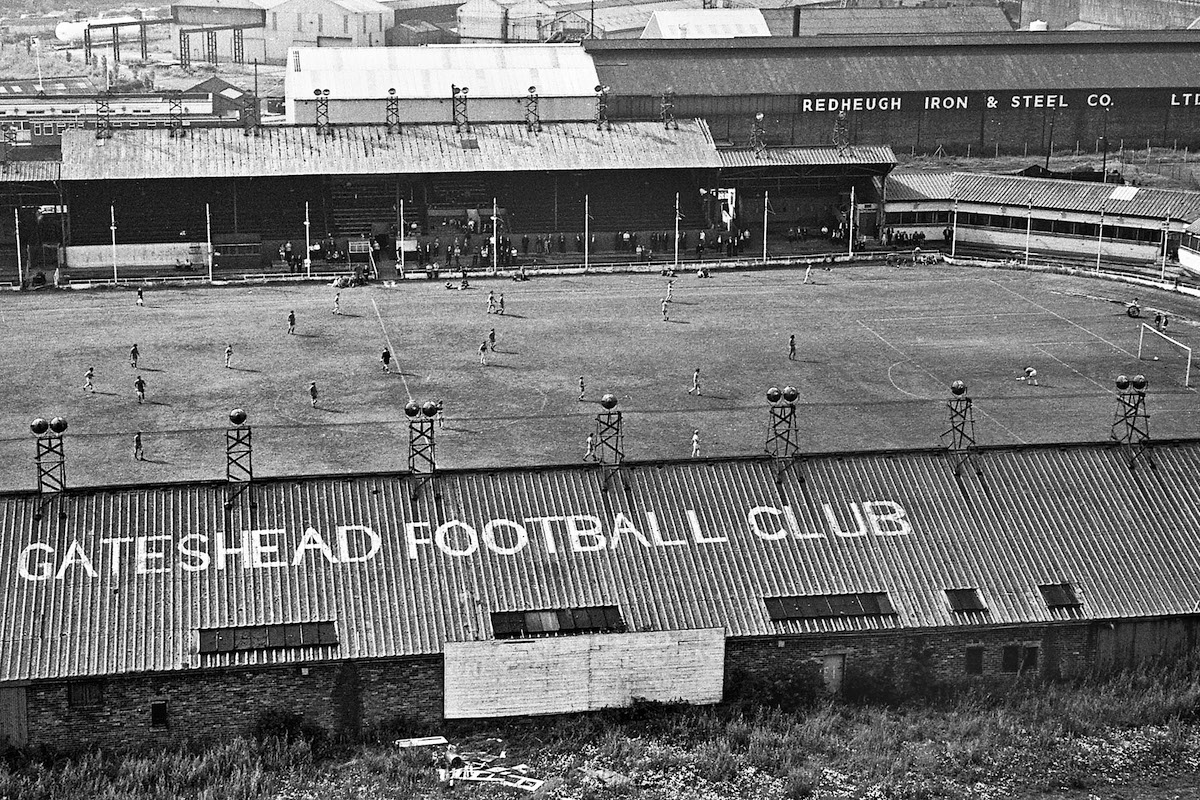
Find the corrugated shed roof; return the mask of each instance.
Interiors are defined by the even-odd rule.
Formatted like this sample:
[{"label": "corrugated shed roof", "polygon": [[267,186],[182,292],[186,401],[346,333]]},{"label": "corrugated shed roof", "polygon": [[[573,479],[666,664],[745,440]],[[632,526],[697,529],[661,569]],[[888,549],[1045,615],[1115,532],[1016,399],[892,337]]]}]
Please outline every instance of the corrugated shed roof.
[{"label": "corrugated shed roof", "polygon": [[772,35],[761,11],[755,8],[715,8],[711,9],[691,9],[655,10],[641,35],[645,39],[724,39],[740,37],[756,37]]},{"label": "corrugated shed roof", "polygon": [[1099,213],[1103,211],[1109,215],[1146,218],[1161,220],[1168,216],[1178,220],[1191,220],[1200,217],[1200,192],[1128,186],[1115,186],[1110,184],[1004,175],[990,175],[970,173],[954,173],[952,195],[962,203],[975,203],[1012,206],[1027,206],[1031,197],[1034,208]]},{"label": "corrugated shed roof", "polygon": [[[953,6],[942,8],[928,7],[874,8],[842,8],[800,9],[800,36],[825,35],[865,35],[932,34],[978,32],[1009,32],[1014,29],[1001,9],[993,6]],[[791,7],[762,10],[773,36],[792,36],[795,10]]]},{"label": "corrugated shed roof", "polygon": [[820,166],[854,164],[895,164],[897,160],[890,146],[852,146],[843,150],[832,146],[796,146],[792,147],[769,147],[758,153],[748,148],[726,148],[719,151],[723,168],[745,168],[783,166]]},{"label": "corrugated shed roof", "polygon": [[642,3],[597,7],[593,13],[588,9],[577,9],[572,12],[584,21],[594,20],[596,28],[608,34],[619,32],[644,29],[654,12],[660,10],[689,9],[697,8],[696,0],[663,0],[662,2]]},{"label": "corrugated shed roof", "polygon": [[[382,13],[390,15],[395,10],[375,0],[327,0],[332,4],[354,13]],[[253,0],[254,4],[268,10],[277,9],[292,0]]]},{"label": "corrugated shed roof", "polygon": [[888,201],[944,200],[953,197],[953,173],[947,172],[893,171],[887,176],[885,196]]},{"label": "corrugated shed roof", "polygon": [[1099,214],[1102,210],[1108,215],[1162,220],[1169,216],[1175,220],[1191,220],[1200,218],[1200,192],[1018,176],[969,173],[940,173],[897,171],[889,174],[886,185],[886,196],[889,201],[942,201],[948,204],[956,198],[961,202],[997,206],[1024,207],[1031,203],[1035,209],[1072,211]]},{"label": "corrugated shed roof", "polygon": [[1189,225],[1186,229],[1189,233],[1200,234],[1200,217],[1196,221]]},{"label": "corrugated shed roof", "polygon": [[536,86],[541,97],[594,97],[598,79],[593,61],[578,45],[546,44],[459,44],[412,47],[314,48],[293,48],[285,74],[285,94],[296,101],[312,100],[314,89],[329,90],[331,100],[387,98],[389,89],[395,89],[399,99],[450,99],[452,85],[469,87],[469,97],[525,98],[530,86]]},{"label": "corrugated shed roof", "polygon": [[279,175],[324,174],[329,175],[455,173],[543,170],[597,170],[719,168],[721,163],[706,124],[701,120],[682,120],[678,130],[665,131],[660,123],[619,122],[603,132],[590,123],[544,123],[541,133],[529,133],[523,124],[472,125],[472,135],[478,146],[464,148],[452,125],[407,125],[399,135],[389,135],[385,126],[339,127],[333,137],[321,136],[315,127],[263,127],[260,136],[247,136],[238,128],[193,128],[187,137],[172,138],[167,130],[116,131],[109,140],[97,140],[92,132],[75,129],[63,132],[63,180],[248,177]]},{"label": "corrugated shed roof", "polygon": [[[120,488],[75,492],[44,502],[33,494],[0,496],[0,681],[177,669],[272,660],[356,659],[439,652],[445,642],[489,638],[491,611],[616,605],[633,631],[723,627],[731,637],[888,627],[909,628],[1191,614],[1200,603],[1200,441],[1158,444],[1152,492],[1115,447],[1104,445],[983,450],[987,477],[956,480],[943,452],[925,451],[824,456],[803,459],[776,484],[775,465],[767,458],[630,465],[625,472],[628,488],[605,493],[596,467],[447,472],[438,477],[439,498],[426,489],[412,502],[410,481],[402,475],[296,479],[260,483],[253,513],[244,504],[227,513],[221,484]],[[338,646],[199,656],[197,629],[336,619]],[[887,591],[896,616],[772,623],[762,597]],[[1084,605],[1072,611],[1047,609],[1039,584],[1071,582]],[[988,610],[964,615],[950,611],[944,589],[977,587]],[[853,521],[874,510],[877,526]]]},{"label": "corrugated shed roof", "polygon": [[61,161],[31,160],[29,161],[10,161],[6,166],[0,166],[0,183],[37,182],[50,182],[59,180]]},{"label": "corrugated shed roof", "polygon": [[1193,86],[1200,71],[1200,31],[1118,32],[1084,33],[1026,33],[871,37],[835,36],[725,40],[588,40],[583,47],[594,56],[598,76],[622,96],[657,96],[665,85],[673,87],[679,95],[722,97],[762,94],[767,95],[958,91],[1114,89]]}]

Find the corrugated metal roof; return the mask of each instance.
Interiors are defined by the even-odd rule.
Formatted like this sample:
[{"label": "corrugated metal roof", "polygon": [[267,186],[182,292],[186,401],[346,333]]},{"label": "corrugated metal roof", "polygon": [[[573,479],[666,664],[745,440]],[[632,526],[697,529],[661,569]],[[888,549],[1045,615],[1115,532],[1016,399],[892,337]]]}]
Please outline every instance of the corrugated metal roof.
[{"label": "corrugated metal roof", "polygon": [[[353,13],[382,13],[391,15],[394,9],[374,0],[327,0],[331,3]],[[279,7],[293,0],[253,0],[254,4],[268,10],[274,10],[278,11]]]},{"label": "corrugated metal roof", "polygon": [[[800,9],[800,36],[827,35],[852,35],[945,34],[975,32],[1010,32],[1014,29],[999,7],[977,6],[952,6],[941,8],[928,7],[874,8],[842,8]],[[762,10],[773,36],[792,36],[795,10],[791,7]]]},{"label": "corrugated metal roof", "polygon": [[706,124],[700,120],[682,120],[678,130],[665,131],[660,123],[615,122],[610,130],[598,131],[592,123],[544,123],[541,133],[531,133],[521,124],[472,125],[472,134],[479,147],[464,148],[452,125],[405,126],[401,134],[389,136],[385,126],[339,127],[333,137],[320,136],[315,127],[263,127],[260,136],[245,136],[241,129],[194,127],[186,137],[172,138],[167,130],[116,131],[109,140],[97,140],[91,131],[65,130],[62,143],[63,180],[248,177],[278,175],[324,174],[328,175],[454,173],[547,170],[597,170],[719,168],[721,163]]},{"label": "corrugated metal roof", "polygon": [[937,200],[996,206],[1025,207],[1031,203],[1035,209],[1072,211],[1127,217],[1141,217],[1159,221],[1169,216],[1175,220],[1194,220],[1200,218],[1200,192],[1018,176],[963,173],[894,172],[888,175],[885,197],[890,201]]},{"label": "corrugated metal roof", "polygon": [[414,47],[292,48],[285,73],[285,94],[296,101],[312,99],[314,89],[329,90],[331,100],[385,99],[392,88],[400,99],[450,99],[452,85],[468,87],[471,98],[525,98],[530,86],[536,86],[541,97],[594,97],[598,80],[593,60],[576,44],[457,44]]},{"label": "corrugated metal roof", "polygon": [[953,196],[953,173],[947,172],[893,171],[887,175],[885,197],[889,201],[947,200]]},{"label": "corrugated metal roof", "polygon": [[896,92],[1080,90],[1194,86],[1200,65],[1200,31],[1122,32],[1068,33],[961,34],[957,35],[776,37],[730,41],[611,39],[585,41],[584,48],[593,55],[600,79],[622,96],[656,96],[668,85],[684,96],[739,97],[746,95],[849,94]]},{"label": "corrugated metal roof", "polygon": [[755,8],[728,8],[692,9],[655,10],[641,35],[645,39],[725,39],[741,37],[758,37],[772,35],[761,11]]},{"label": "corrugated metal roof", "polygon": [[819,166],[857,164],[895,164],[897,160],[890,146],[852,146],[842,150],[832,146],[797,146],[793,147],[768,147],[760,153],[748,148],[726,148],[719,151],[723,168],[747,168],[797,165],[802,166]]},{"label": "corrugated metal roof", "polygon": [[[0,681],[173,669],[272,660],[356,659],[439,652],[445,642],[489,638],[491,611],[617,605],[631,630],[725,629],[732,638],[794,632],[1048,622],[1066,618],[1098,619],[1191,614],[1200,603],[1200,440],[1157,445],[1153,492],[1112,445],[984,449],[985,477],[956,480],[943,453],[926,451],[807,457],[777,483],[774,463],[764,458],[629,465],[626,488],[605,491],[595,466],[442,473],[436,497],[427,489],[413,502],[408,478],[395,475],[278,480],[256,486],[257,509],[225,511],[221,484],[118,488],[69,493],[46,503],[32,494],[0,496]],[[336,619],[339,646],[199,656],[197,629]],[[762,597],[887,591],[896,616],[772,623]],[[1084,605],[1072,611],[1047,609],[1039,584],[1072,583]],[[951,613],[944,589],[977,587],[987,611]],[[874,511],[877,526],[853,520]]]},{"label": "corrugated metal roof", "polygon": [[602,8],[598,6],[593,12],[588,9],[575,9],[572,13],[586,22],[593,21],[597,29],[607,34],[644,29],[654,12],[659,10],[692,9],[697,7],[695,0],[664,0],[660,2],[652,2],[623,5],[613,5]]},{"label": "corrugated metal roof", "polygon": [[61,161],[33,160],[29,161],[10,161],[6,166],[0,166],[0,183],[35,182],[50,182],[59,180]]}]

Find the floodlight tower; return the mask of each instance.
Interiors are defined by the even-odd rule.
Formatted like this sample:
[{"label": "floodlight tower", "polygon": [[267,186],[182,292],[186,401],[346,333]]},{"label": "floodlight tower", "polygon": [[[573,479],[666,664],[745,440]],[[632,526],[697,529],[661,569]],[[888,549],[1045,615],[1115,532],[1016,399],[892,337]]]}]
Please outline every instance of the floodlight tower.
[{"label": "floodlight tower", "polygon": [[594,88],[596,95],[596,130],[611,130],[611,124],[608,114],[608,106],[611,90],[609,86],[597,84]]},{"label": "floodlight tower", "polygon": [[972,400],[967,393],[967,386],[962,380],[955,380],[951,385],[951,398],[948,402],[950,428],[942,434],[942,438],[949,437],[947,451],[953,464],[953,470],[956,477],[961,476],[963,466],[970,462],[978,475],[983,473],[977,459],[974,415]]},{"label": "floodlight tower", "polygon": [[660,115],[665,129],[673,129],[678,130],[679,126],[674,114],[675,98],[675,89],[668,87],[662,94],[660,108]]},{"label": "floodlight tower", "polygon": [[35,461],[37,476],[37,486],[39,494],[44,494],[61,492],[66,488],[65,475],[65,452],[62,434],[68,429],[67,419],[55,416],[48,422],[43,418],[39,417],[33,420],[30,426],[32,432],[36,437]]},{"label": "floodlight tower", "polygon": [[1124,445],[1127,459],[1131,469],[1135,468],[1139,459],[1145,459],[1153,469],[1155,467],[1150,454],[1149,416],[1146,407],[1146,393],[1148,386],[1148,381],[1144,375],[1139,374],[1130,379],[1124,375],[1119,375],[1115,381],[1118,392],[1118,405],[1110,436],[1120,445]]},{"label": "floodlight tower", "polygon": [[433,480],[436,472],[434,425],[439,408],[435,402],[429,400],[420,406],[414,401],[409,401],[404,410],[409,422],[409,439],[408,468],[414,480],[411,497],[415,501],[419,496],[421,487]]},{"label": "floodlight tower", "polygon": [[765,140],[766,130],[763,124],[764,118],[763,112],[757,112],[752,123],[750,142],[751,147],[755,154],[755,158],[761,158],[765,149]]},{"label": "floodlight tower", "polygon": [[603,479],[601,488],[606,491],[610,481],[622,464],[624,456],[623,425],[622,411],[617,410],[618,401],[615,395],[607,393],[602,396],[600,403],[602,409],[595,418],[595,437],[596,441],[595,458],[602,468]]},{"label": "floodlight tower", "polygon": [[386,126],[388,134],[397,134],[401,133],[401,129],[399,111],[399,102],[395,88],[389,88],[386,103]]},{"label": "floodlight tower", "polygon": [[228,511],[235,506],[238,498],[244,493],[249,497],[251,508],[256,506],[253,496],[252,431],[248,425],[246,412],[239,407],[229,411],[228,419],[233,426],[226,429],[226,479],[228,487],[225,507]]},{"label": "floodlight tower", "polygon": [[769,403],[770,421],[766,443],[766,452],[778,459],[791,459],[799,452],[798,428],[795,403],[798,397],[798,390],[789,384],[782,391],[776,387],[770,387],[765,395]]},{"label": "floodlight tower", "polygon": [[329,117],[329,99],[330,91],[327,89],[313,89],[315,100],[315,121],[318,135],[323,136],[333,136],[333,129]]},{"label": "floodlight tower", "polygon": [[527,130],[531,132],[541,132],[542,128],[540,119],[539,102],[536,86],[530,86],[528,92],[529,92],[524,101],[525,109],[525,122]]},{"label": "floodlight tower", "polygon": [[452,119],[456,132],[463,132],[470,133],[471,131],[468,115],[467,103],[469,91],[469,87],[462,87],[452,84]]}]

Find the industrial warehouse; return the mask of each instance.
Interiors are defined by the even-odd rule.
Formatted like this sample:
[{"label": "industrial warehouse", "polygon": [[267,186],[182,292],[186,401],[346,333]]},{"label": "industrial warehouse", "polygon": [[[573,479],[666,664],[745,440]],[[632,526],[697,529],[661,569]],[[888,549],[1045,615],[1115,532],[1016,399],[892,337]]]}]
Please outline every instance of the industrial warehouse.
[{"label": "industrial warehouse", "polygon": [[3,498],[1,729],[10,742],[58,747],[179,742],[201,728],[213,736],[243,732],[269,710],[288,709],[331,731],[360,735],[395,716],[427,721],[581,711],[649,699],[713,703],[759,678],[806,676],[831,690],[870,682],[902,685],[906,674],[937,685],[1083,675],[1185,651],[1195,645],[1200,549],[1191,533],[1200,441],[1161,441],[1134,457],[1116,444],[979,449],[972,456],[979,472],[959,468],[945,451],[864,452],[782,459],[762,458],[265,480],[236,487],[220,482],[7,494]]}]

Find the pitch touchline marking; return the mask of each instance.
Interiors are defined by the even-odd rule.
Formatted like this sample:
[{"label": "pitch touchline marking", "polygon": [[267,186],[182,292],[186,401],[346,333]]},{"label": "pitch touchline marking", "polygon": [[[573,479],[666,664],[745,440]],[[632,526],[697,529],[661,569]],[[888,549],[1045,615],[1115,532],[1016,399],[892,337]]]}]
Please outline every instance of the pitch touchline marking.
[{"label": "pitch touchline marking", "polygon": [[1046,356],[1052,359],[1100,388],[1107,394],[1113,394],[1110,388],[1102,384],[1089,376],[1083,374],[1066,362],[1060,359],[1048,351],[1039,344],[1034,346]]},{"label": "pitch touchline marking", "polygon": [[403,369],[398,358],[397,352],[391,341],[377,304],[375,299],[372,297],[372,304],[389,350],[392,354],[407,394],[409,402],[413,402],[413,397],[406,379],[403,373]]},{"label": "pitch touchline marking", "polygon": [[1070,319],[1003,285],[992,278],[986,279],[996,286],[1024,300],[1034,306],[1079,329],[1132,358],[1138,358],[1134,354]]},{"label": "pitch touchline marking", "polygon": [[[938,376],[928,369],[921,365],[861,320],[857,323],[886,345],[912,363],[916,367],[927,374],[935,381],[939,381]],[[1025,440],[986,411],[979,409],[981,415],[988,418],[1022,444],[1028,444]]]},{"label": "pitch touchline marking", "polygon": [[[900,322],[919,321],[927,324],[936,323],[942,320],[969,319],[986,321],[987,314],[973,313],[969,314],[948,315],[940,314],[933,318],[926,314],[920,314],[913,316],[876,318],[875,322],[887,322],[896,321]],[[1031,316],[1036,312],[1024,311],[1017,312],[997,312],[990,315],[994,318],[999,317],[1022,316]]]}]

